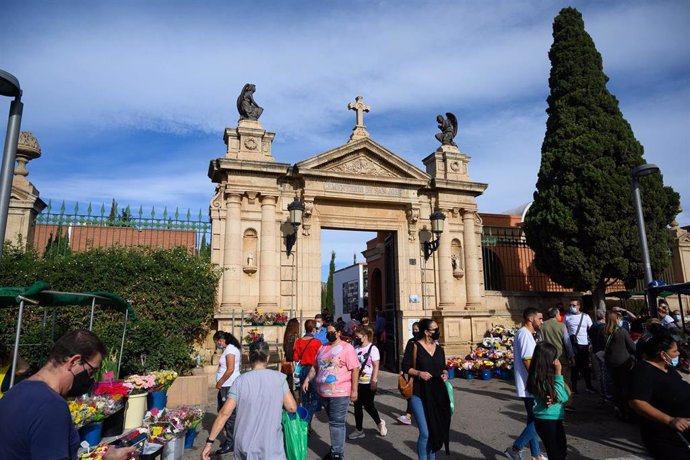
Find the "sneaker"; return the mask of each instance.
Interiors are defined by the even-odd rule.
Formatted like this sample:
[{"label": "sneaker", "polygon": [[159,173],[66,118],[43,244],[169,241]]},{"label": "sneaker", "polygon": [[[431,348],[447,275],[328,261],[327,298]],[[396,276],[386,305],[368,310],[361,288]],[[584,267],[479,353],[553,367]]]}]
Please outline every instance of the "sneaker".
[{"label": "sneaker", "polygon": [[387,433],[387,429],[386,424],[384,420],[381,420],[381,421],[377,426],[379,433],[382,437],[385,437]]},{"label": "sneaker", "polygon": [[411,418],[405,415],[402,415],[397,418],[398,422],[404,425],[411,425]]},{"label": "sneaker", "polygon": [[548,460],[547,456],[544,454],[540,454],[539,456],[535,457],[533,457],[533,460]]},{"label": "sneaker", "polygon": [[504,454],[508,459],[513,460],[523,460],[523,458],[522,451],[518,451],[514,450],[511,446],[504,451]]},{"label": "sneaker", "polygon": [[360,439],[365,437],[365,433],[363,431],[357,430],[355,429],[348,437],[349,441],[350,440]]}]

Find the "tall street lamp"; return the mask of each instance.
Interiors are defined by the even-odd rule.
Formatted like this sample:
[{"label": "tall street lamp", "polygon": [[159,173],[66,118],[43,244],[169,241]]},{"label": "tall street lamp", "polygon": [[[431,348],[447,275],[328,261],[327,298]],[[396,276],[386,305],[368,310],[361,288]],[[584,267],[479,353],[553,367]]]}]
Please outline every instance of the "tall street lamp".
[{"label": "tall street lamp", "polygon": [[432,241],[424,241],[424,256],[426,262],[430,257],[438,248],[440,241],[440,236],[443,231],[444,223],[446,217],[440,209],[436,208],[434,212],[430,216],[431,225],[431,229],[436,238]]},{"label": "tall street lamp", "polygon": [[648,291],[653,281],[644,219],[639,183],[639,178],[660,172],[659,168],[653,164],[643,164],[632,169],[632,186],[633,198],[636,214],[637,223],[640,239],[643,262],[645,287],[646,296],[650,313],[654,318],[656,315],[656,302],[652,295]]},{"label": "tall street lamp", "polygon": [[3,153],[2,167],[0,177],[0,260],[2,260],[11,193],[11,189],[18,141],[20,131],[21,119],[23,108],[21,97],[22,93],[18,79],[11,74],[0,69],[0,95],[14,98],[10,106],[9,118]]},{"label": "tall street lamp", "polygon": [[305,208],[305,204],[301,202],[296,195],[294,199],[287,207],[289,214],[289,220],[293,227],[293,232],[285,236],[286,252],[289,257],[296,242],[297,238],[298,229],[302,222],[302,218]]}]

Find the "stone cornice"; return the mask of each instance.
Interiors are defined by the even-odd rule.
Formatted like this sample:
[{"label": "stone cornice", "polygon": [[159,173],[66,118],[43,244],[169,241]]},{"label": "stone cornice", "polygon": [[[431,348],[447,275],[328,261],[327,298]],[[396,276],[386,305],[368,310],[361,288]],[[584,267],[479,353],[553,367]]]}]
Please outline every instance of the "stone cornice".
[{"label": "stone cornice", "polygon": [[208,172],[208,177],[215,183],[220,183],[224,180],[225,176],[228,172],[234,172],[251,173],[262,176],[270,176],[274,177],[278,176],[287,175],[291,165],[286,163],[282,163],[263,161],[239,160],[223,158],[218,158],[210,161]]}]

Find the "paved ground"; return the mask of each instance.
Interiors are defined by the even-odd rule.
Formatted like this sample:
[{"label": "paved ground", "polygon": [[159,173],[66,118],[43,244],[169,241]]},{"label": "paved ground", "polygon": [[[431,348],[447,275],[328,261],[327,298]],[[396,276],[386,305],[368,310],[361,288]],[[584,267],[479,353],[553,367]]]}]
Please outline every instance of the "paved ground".
[{"label": "paved ground", "polygon": [[[524,425],[525,416],[523,404],[514,397],[514,389],[511,383],[498,380],[484,381],[454,379],[456,412],[452,419],[450,451],[450,458],[441,453],[437,459],[504,459],[502,452],[518,436]],[[646,458],[640,440],[636,426],[618,421],[613,414],[610,406],[600,403],[596,395],[576,395],[574,402],[578,412],[566,415],[566,428],[569,450],[569,459],[631,459]],[[405,402],[397,393],[397,374],[382,373],[379,390],[376,400],[377,407],[390,428],[385,438],[378,436],[373,422],[366,413],[364,422],[365,438],[346,442],[346,457],[350,459],[416,459],[416,445],[417,431],[415,427],[397,424],[395,420],[405,408]],[[319,459],[329,450],[329,438],[326,418],[322,411],[312,425],[317,433],[308,439],[310,448],[308,459]],[[195,449],[186,451],[184,459],[198,459],[201,445],[206,438],[215,415],[215,389],[203,424],[203,430],[198,436]],[[348,418],[348,434],[355,424],[352,406]],[[213,457],[219,460],[230,460],[232,455]]]}]

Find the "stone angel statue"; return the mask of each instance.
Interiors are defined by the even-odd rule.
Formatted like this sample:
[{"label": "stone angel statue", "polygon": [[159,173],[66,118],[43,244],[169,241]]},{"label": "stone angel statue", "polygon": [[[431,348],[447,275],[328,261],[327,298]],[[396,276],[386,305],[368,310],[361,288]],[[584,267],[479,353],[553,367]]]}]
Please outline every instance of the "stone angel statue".
[{"label": "stone angel statue", "polygon": [[254,84],[246,83],[243,88],[242,91],[237,100],[237,107],[241,120],[245,119],[257,121],[263,112],[263,110],[254,100],[253,95],[256,89]]},{"label": "stone angel statue", "polygon": [[448,145],[457,147],[457,145],[454,141],[454,139],[457,134],[458,126],[458,122],[456,117],[453,113],[447,112],[446,115],[446,120],[442,115],[438,115],[436,119],[438,123],[438,127],[441,132],[435,135],[436,139],[443,145]]}]

